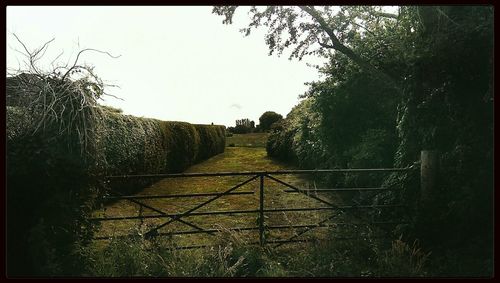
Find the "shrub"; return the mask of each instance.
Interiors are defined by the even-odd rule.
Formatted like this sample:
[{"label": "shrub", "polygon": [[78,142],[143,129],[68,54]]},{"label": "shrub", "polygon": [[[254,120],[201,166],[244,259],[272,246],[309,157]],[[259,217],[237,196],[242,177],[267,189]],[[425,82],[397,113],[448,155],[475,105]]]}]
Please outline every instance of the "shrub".
[{"label": "shrub", "polygon": [[236,134],[244,134],[249,133],[251,132],[251,128],[249,126],[243,125],[235,125],[237,126],[233,128],[233,133]]},{"label": "shrub", "polygon": [[148,241],[141,237],[121,239],[112,239],[110,243],[103,248],[91,247],[85,249],[87,270],[85,275],[94,276],[117,277],[144,276],[204,277],[241,277],[262,275],[268,263],[268,250],[249,246],[247,242],[240,238],[236,233],[223,230],[216,238],[212,247],[206,249],[184,250],[174,250],[175,242],[167,238],[158,238],[152,241]]},{"label": "shrub", "polygon": [[200,139],[200,148],[196,160],[199,161],[204,160],[212,156],[220,153],[224,151],[225,141],[225,130],[223,126],[203,125],[194,125],[199,135]]},{"label": "shrub", "polygon": [[[211,125],[194,125],[184,122],[169,122],[152,119],[148,119],[106,112],[105,119],[105,125],[102,130],[102,147],[105,153],[105,170],[108,175],[121,175],[152,174],[172,172],[181,172],[194,163],[223,152],[225,144],[224,127]],[[124,193],[129,193],[148,185],[152,181],[133,179],[123,181],[115,180],[110,184],[111,188],[117,189]]]},{"label": "shrub", "polygon": [[61,135],[59,126],[50,123],[40,131],[33,131],[33,122],[38,121],[27,109],[8,107],[7,112],[7,252],[7,275],[12,276],[41,275],[68,275],[80,269],[81,255],[73,253],[79,245],[85,245],[90,241],[94,225],[87,220],[94,205],[94,200],[98,193],[97,173],[92,163],[93,157],[83,157],[82,145],[78,136],[72,133]]},{"label": "shrub", "polygon": [[283,117],[283,116],[275,112],[271,111],[266,111],[260,116],[259,121],[259,129],[263,131],[268,131],[271,129],[271,125],[276,122],[284,118]]},{"label": "shrub", "polygon": [[199,151],[200,143],[200,137],[194,126],[188,123],[182,122],[165,122],[160,124],[164,132],[166,142],[167,160],[167,167],[170,172],[181,172],[194,163]]}]

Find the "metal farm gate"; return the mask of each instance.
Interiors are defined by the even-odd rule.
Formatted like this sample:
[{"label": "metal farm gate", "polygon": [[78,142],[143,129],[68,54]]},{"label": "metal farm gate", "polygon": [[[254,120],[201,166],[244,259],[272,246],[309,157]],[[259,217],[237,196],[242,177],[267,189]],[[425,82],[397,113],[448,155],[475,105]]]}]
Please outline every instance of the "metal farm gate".
[{"label": "metal farm gate", "polygon": [[[284,180],[282,175],[318,176],[322,174],[344,174],[409,172],[419,167],[412,166],[405,168],[355,169],[303,170],[239,172],[207,173],[193,173],[138,175],[108,176],[108,180],[151,179],[180,178],[225,177],[238,176],[246,179],[223,191],[217,192],[153,195],[145,195],[125,196],[116,192],[110,191],[110,196],[106,197],[107,200],[125,200],[139,206],[141,211],[140,215],[95,217],[90,220],[103,222],[110,221],[143,221],[147,219],[161,220],[161,223],[149,228],[142,236],[148,239],[163,236],[204,234],[213,235],[221,231],[220,229],[206,228],[202,225],[193,223],[187,218],[204,216],[209,217],[247,215],[255,215],[255,225],[239,227],[229,227],[225,230],[236,231],[254,231],[255,240],[251,244],[279,246],[288,243],[309,241],[302,236],[311,231],[334,226],[351,224],[353,217],[346,221],[331,223],[331,221],[339,220],[339,214],[355,215],[354,211],[385,210],[397,210],[395,214],[404,216],[406,212],[405,206],[397,203],[393,204],[373,205],[351,203],[347,205],[332,201],[331,194],[371,193],[373,195],[395,188],[385,188],[380,186],[318,189],[314,188],[300,188]],[[253,209],[231,210],[219,210],[199,211],[204,207],[228,196],[234,195],[251,196],[258,202]],[[266,197],[272,190],[277,190],[281,193],[293,193],[302,195],[315,202],[320,206],[310,206],[296,205],[284,207],[274,207],[270,204],[265,204]],[[180,212],[173,213],[165,211],[162,207],[146,203],[147,200],[160,199],[180,199],[182,198],[191,200],[203,198],[207,199]],[[321,219],[312,223],[277,223],[273,220],[273,215],[296,212],[317,212],[328,213]],[[394,225],[407,222],[406,218],[381,221],[367,221],[365,216],[364,224],[375,226],[380,225]],[[268,235],[267,231],[282,230],[291,230],[295,231],[282,239],[274,239]],[[190,230],[178,231],[180,230],[163,231],[175,222],[190,227]],[[179,249],[188,249],[205,247],[210,245],[186,245],[175,247]],[[94,238],[101,241],[117,237],[116,236],[105,235]],[[253,183],[254,189],[245,191],[237,190]],[[142,213],[145,208],[154,214],[146,215]],[[345,239],[352,237],[338,237]]]}]

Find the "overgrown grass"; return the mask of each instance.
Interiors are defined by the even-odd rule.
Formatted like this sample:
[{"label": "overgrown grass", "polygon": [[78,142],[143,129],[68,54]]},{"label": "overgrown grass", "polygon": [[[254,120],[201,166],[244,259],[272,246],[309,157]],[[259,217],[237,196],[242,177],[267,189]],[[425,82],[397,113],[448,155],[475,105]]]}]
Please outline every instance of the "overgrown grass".
[{"label": "overgrown grass", "polygon": [[[394,241],[392,246],[385,241],[376,239],[377,229],[357,224],[344,225],[351,218],[339,213],[334,224],[327,228],[317,228],[296,239],[309,239],[309,243],[277,247],[268,243],[264,248],[249,244],[259,240],[257,231],[236,231],[227,229],[233,227],[256,227],[258,214],[236,215],[192,216],[183,219],[205,229],[216,229],[221,231],[214,236],[204,235],[174,235],[155,238],[152,242],[139,236],[149,229],[165,222],[168,218],[123,221],[119,222],[103,222],[99,235],[113,235],[136,234],[131,238],[115,238],[110,241],[95,242],[87,252],[87,275],[96,276],[227,277],[285,277],[290,276],[339,277],[360,277],[423,276],[427,255],[419,250],[417,245],[412,246],[400,240]],[[264,147],[228,147],[225,152],[189,168],[186,172],[274,171],[295,168],[268,158]],[[163,179],[142,191],[139,195],[177,194],[225,191],[248,177],[200,177]],[[285,187],[267,179],[265,183],[265,208],[314,207],[325,205],[302,194],[284,192]],[[257,179],[235,191],[253,191],[254,195],[240,195],[223,197],[196,211],[211,211],[258,209],[259,198],[258,193],[259,183]],[[291,225],[316,223],[332,215],[331,211],[268,213],[265,220],[266,225]],[[182,213],[209,198],[162,199],[140,200],[167,213]],[[156,213],[126,201],[118,201],[95,213],[96,216],[116,216],[151,215]],[[286,229],[282,230],[266,230],[266,241],[286,239],[299,234],[302,229]],[[314,182],[294,176],[283,175],[279,178],[300,188],[311,189]],[[159,232],[194,230],[182,223],[174,222],[163,228]],[[173,246],[208,245],[212,248],[188,250],[172,250]],[[337,197],[320,195],[337,204],[342,204],[342,200]],[[338,236],[354,236],[355,240],[338,240]]]},{"label": "overgrown grass", "polygon": [[267,139],[269,135],[268,133],[251,133],[247,134],[233,134],[232,136],[226,137],[226,146],[233,147],[266,147]]},{"label": "overgrown grass", "polygon": [[251,246],[235,232],[222,231],[212,248],[189,250],[174,250],[172,241],[164,238],[153,241],[147,241],[139,237],[123,240],[114,240],[102,249],[96,249],[87,255],[87,276],[118,277],[143,276],[154,277],[421,277],[427,275],[425,267],[429,254],[420,250],[417,243],[410,245],[400,240],[395,240],[388,246],[384,246],[382,242],[367,238],[348,241],[318,241],[300,245],[300,249],[276,249]]},{"label": "overgrown grass", "polygon": [[[227,149],[224,153],[220,154],[190,168],[186,172],[227,172],[250,171],[273,171],[293,168],[275,161],[266,156],[265,148],[236,147]],[[172,178],[160,180],[136,195],[167,195],[214,192],[224,192],[239,183],[249,179],[249,176],[225,177]],[[241,195],[225,196],[195,211],[197,212],[259,209],[259,181],[255,180],[234,191],[245,191],[254,193],[250,195]],[[323,204],[304,195],[282,192],[286,187],[265,178],[265,208],[314,207],[324,206]],[[255,227],[257,223],[257,213],[250,214],[219,215],[211,216],[187,216],[185,220],[206,229],[218,229],[222,227]],[[97,236],[129,234],[131,230],[137,229],[144,232],[169,220],[168,218],[155,219],[112,221],[103,222]],[[273,213],[266,216],[266,225],[315,224],[328,215],[328,212],[289,212],[287,213]],[[140,201],[161,210],[166,213],[181,213],[211,198],[209,197],[192,198],[145,199]],[[128,201],[124,200],[108,205],[102,210],[96,211],[95,216],[118,217],[122,216],[153,215],[157,213]],[[177,243],[181,245],[206,244],[212,242],[210,235],[190,235],[174,236]],[[284,181],[306,189],[311,184],[306,180],[290,174],[279,177]],[[158,231],[163,232],[192,230],[192,228],[178,222],[174,222]],[[269,232],[268,237],[278,239],[291,237],[295,231],[290,229],[281,231],[275,230]],[[245,236],[254,241],[258,240],[257,231],[246,231]]]}]

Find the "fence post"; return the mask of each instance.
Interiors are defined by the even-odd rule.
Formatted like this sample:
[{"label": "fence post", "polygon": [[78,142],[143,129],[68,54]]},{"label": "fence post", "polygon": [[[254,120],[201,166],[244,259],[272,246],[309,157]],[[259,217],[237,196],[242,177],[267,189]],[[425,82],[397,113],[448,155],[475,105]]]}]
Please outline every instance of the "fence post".
[{"label": "fence post", "polygon": [[264,175],[260,175],[260,188],[259,192],[260,196],[259,198],[260,202],[259,213],[259,240],[260,246],[264,246],[265,242],[264,233]]},{"label": "fence post", "polygon": [[420,196],[418,201],[415,222],[415,230],[419,239],[423,241],[433,241],[434,238],[440,234],[442,226],[437,220],[436,216],[437,204],[436,199],[439,174],[439,152],[432,150],[421,150],[420,191]]},{"label": "fence post", "polygon": [[421,169],[420,174],[421,188],[420,201],[424,204],[428,204],[431,200],[434,193],[437,182],[439,166],[438,167],[439,160],[438,151],[432,150],[421,150]]}]

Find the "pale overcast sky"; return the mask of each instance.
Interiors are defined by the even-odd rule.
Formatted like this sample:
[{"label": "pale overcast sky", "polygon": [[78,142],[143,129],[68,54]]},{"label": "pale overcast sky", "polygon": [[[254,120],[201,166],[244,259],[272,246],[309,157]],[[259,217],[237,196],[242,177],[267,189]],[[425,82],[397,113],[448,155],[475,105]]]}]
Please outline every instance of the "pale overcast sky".
[{"label": "pale overcast sky", "polygon": [[308,89],[303,83],[320,79],[319,75],[314,68],[306,66],[306,62],[320,64],[318,58],[306,58],[302,61],[288,59],[288,54],[268,56],[268,49],[264,41],[264,29],[255,31],[247,38],[238,31],[249,21],[245,10],[237,11],[233,25],[223,25],[221,17],[211,13],[212,6],[188,7],[171,7],[167,6],[131,7],[118,6],[108,7],[37,7],[7,6],[7,68],[17,68],[23,57],[14,49],[23,50],[11,33],[15,33],[30,49],[38,48],[50,39],[55,38],[44,57],[47,67],[63,51],[60,62],[74,61],[77,52],[84,48],[94,48],[122,56],[115,60],[103,54],[88,52],[80,60],[95,66],[95,72],[106,82],[119,85],[120,88],[111,88],[106,91],[119,97],[124,101],[109,98],[103,103],[123,109],[124,114],[168,120],[207,124],[212,123],[233,126],[236,119],[248,118],[257,122],[262,113],[269,110],[277,112],[285,116],[299,101],[298,97]]}]

